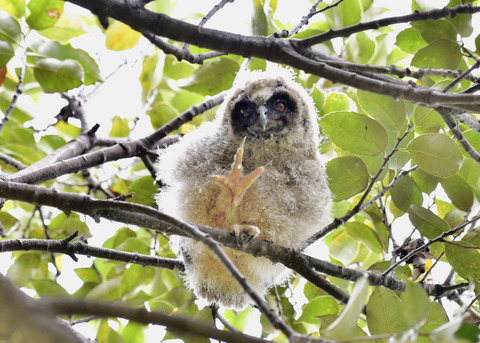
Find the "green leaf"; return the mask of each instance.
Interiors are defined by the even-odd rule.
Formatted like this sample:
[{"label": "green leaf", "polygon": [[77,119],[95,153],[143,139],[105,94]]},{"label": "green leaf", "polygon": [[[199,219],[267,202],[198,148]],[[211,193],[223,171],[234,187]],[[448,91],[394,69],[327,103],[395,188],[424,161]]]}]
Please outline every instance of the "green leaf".
[{"label": "green leaf", "polygon": [[350,110],[350,105],[348,96],[343,93],[333,92],[328,94],[325,100],[323,108],[323,113],[326,114],[333,112],[346,111]]},{"label": "green leaf", "polygon": [[185,61],[179,61],[171,55],[167,55],[165,58],[165,62],[163,71],[165,76],[176,80],[184,78],[188,78],[194,71],[196,68],[191,64]]},{"label": "green leaf", "polygon": [[106,39],[105,45],[108,49],[116,51],[121,51],[133,48],[138,42],[142,35],[141,33],[134,30],[129,26],[119,21],[114,21],[108,28],[105,33]]},{"label": "green leaf", "polygon": [[97,283],[100,281],[98,273],[96,272],[94,268],[78,268],[74,269],[74,271],[81,280],[85,283]]},{"label": "green leaf", "polygon": [[[372,343],[376,342],[372,339],[368,339],[369,336],[363,330],[358,324],[355,324],[352,329],[348,333],[348,337],[345,341],[351,342],[360,341],[363,343]],[[337,320],[338,320],[339,316],[333,315],[326,315],[318,317],[321,325],[320,334],[323,338],[324,332],[323,328],[327,328],[331,325]]]},{"label": "green leaf", "polygon": [[407,110],[403,101],[397,101],[393,98],[359,90],[357,94],[360,104],[365,111],[382,125],[386,130],[393,131],[400,131],[404,125]]},{"label": "green leaf", "polygon": [[349,41],[347,46],[348,56],[348,60],[357,63],[367,63],[371,60],[375,53],[376,46],[376,42],[370,38],[365,32],[358,32]]},{"label": "green leaf", "polygon": [[456,42],[444,39],[440,39],[435,41],[434,41],[427,46],[417,51],[412,60],[411,64],[416,67],[423,68],[452,69],[456,69],[461,60],[461,53],[460,48]]},{"label": "green leaf", "polygon": [[39,30],[45,29],[54,25],[59,19],[63,11],[64,5],[64,1],[58,0],[30,0],[28,4],[29,14],[27,18],[27,23],[30,27],[34,29]]},{"label": "green leaf", "polygon": [[320,124],[323,128],[326,135],[337,145],[343,149],[353,153],[371,156],[384,152],[388,141],[388,137],[384,128],[376,121],[364,115],[353,112],[335,112],[325,116],[320,120]]},{"label": "green leaf", "polygon": [[123,277],[119,276],[106,281],[99,284],[90,291],[86,298],[86,299],[90,300],[113,301],[118,301],[120,294],[120,284]]},{"label": "green leaf", "polygon": [[463,134],[468,141],[473,147],[477,152],[480,151],[480,132],[479,132],[472,130],[466,130]]},{"label": "green leaf", "polygon": [[[25,0],[0,0],[0,8],[9,13],[9,14],[18,18],[22,17],[24,15],[26,7],[25,2]],[[0,23],[4,20],[0,18]]]},{"label": "green leaf", "polygon": [[330,296],[324,295],[311,300],[304,306],[302,310],[302,314],[297,321],[306,322],[312,324],[317,324],[318,320],[314,317],[330,314],[334,314],[338,313],[338,304],[336,300]]},{"label": "green leaf", "polygon": [[461,166],[463,161],[463,156],[459,147],[452,139],[442,134],[424,134],[412,140],[408,145],[406,149],[410,154],[414,162],[422,169],[429,174],[443,178],[452,176],[457,173]]},{"label": "green leaf", "polygon": [[80,234],[86,235],[86,238],[90,238],[91,236],[89,229],[85,222],[81,221],[80,216],[76,213],[72,213],[68,216],[64,213],[60,213],[54,218],[52,220],[49,226],[49,232],[52,238],[59,239],[65,238],[69,236],[78,230]]},{"label": "green leaf", "polygon": [[468,323],[464,323],[466,322],[462,323],[460,327],[455,333],[455,337],[460,339],[460,341],[467,342],[477,343],[480,336],[480,329],[476,324]]},{"label": "green leaf", "polygon": [[463,15],[452,17],[454,18],[448,18],[447,20],[452,23],[455,27],[458,33],[463,37],[469,37],[473,32],[472,19],[472,15],[470,14],[463,14]]},{"label": "green leaf", "polygon": [[428,238],[433,239],[439,236],[450,229],[449,225],[442,219],[429,210],[417,205],[412,205],[408,210],[409,218],[411,222],[420,233],[424,236]]},{"label": "green leaf", "polygon": [[477,54],[480,53],[480,35],[477,35],[476,39],[475,37],[475,45],[476,49],[475,51]]},{"label": "green leaf", "polygon": [[356,281],[355,285],[349,300],[345,308],[339,317],[323,331],[323,335],[328,339],[335,340],[343,340],[351,338],[351,332],[356,328],[358,319],[363,310],[368,293],[368,281],[366,277],[362,277]]},{"label": "green leaf", "polygon": [[466,234],[462,239],[462,240],[467,242],[475,246],[480,246],[480,227],[476,227],[474,228],[469,230]]},{"label": "green leaf", "polygon": [[253,315],[253,308],[248,308],[244,310],[239,312],[231,310],[226,309],[224,313],[224,318],[236,328],[241,331],[243,332],[248,324],[253,320],[252,313]]},{"label": "green leaf", "polygon": [[[475,282],[478,288],[480,281],[480,253],[476,249],[463,247],[452,244],[445,244],[445,250],[448,261],[452,267],[459,275],[467,280]],[[457,242],[464,245],[470,245],[470,242],[461,241]]]},{"label": "green leaf", "polygon": [[150,252],[150,247],[143,241],[137,238],[128,238],[122,243],[118,245],[117,249],[120,250],[130,252],[135,252],[141,254],[148,255]]},{"label": "green leaf", "polygon": [[113,119],[112,128],[110,132],[110,136],[113,137],[127,137],[130,131],[129,126],[129,120],[125,118],[121,118],[117,116],[116,115]]},{"label": "green leaf", "polygon": [[438,112],[431,108],[424,107],[422,106],[416,105],[413,114],[413,119],[416,126],[423,127],[435,127],[445,124],[442,118]]},{"label": "green leaf", "polygon": [[[86,52],[80,49],[74,49],[70,44],[62,45],[56,42],[48,41],[40,45],[37,52],[42,55],[64,61],[67,60],[73,60],[79,63],[83,70],[85,79],[84,81],[85,85],[90,85],[102,80],[98,65],[92,57]],[[37,63],[41,60],[39,57]]]},{"label": "green leaf", "polygon": [[[341,28],[349,26],[354,25],[360,22],[362,18],[362,8],[360,0],[351,0],[346,3],[344,2],[340,3],[339,5],[324,13],[331,28]],[[327,5],[321,4],[318,8],[319,10]]]},{"label": "green leaf", "polygon": [[403,304],[403,315],[405,322],[409,328],[419,327],[426,323],[428,319],[430,311],[430,302],[428,296],[423,287],[416,283],[409,281],[407,281],[406,291],[401,294],[400,298]]},{"label": "green leaf", "polygon": [[153,267],[145,267],[135,264],[131,264],[128,268],[123,274],[123,277],[121,282],[121,286],[120,290],[122,295],[133,293],[136,289],[138,287],[142,285],[148,284],[153,281],[154,276],[155,272]]},{"label": "green leaf", "polygon": [[466,212],[470,211],[473,204],[473,192],[472,188],[462,177],[458,175],[454,175],[454,176],[447,178],[440,179],[440,182],[443,188],[454,205],[459,209]]},{"label": "green leaf", "polygon": [[76,61],[68,60],[63,61],[52,58],[46,58],[38,61],[34,67],[34,73],[35,77],[42,87],[47,90],[53,92],[64,92],[80,86],[82,85],[83,75],[83,71],[80,65]]},{"label": "green leaf", "polygon": [[6,65],[14,55],[14,50],[12,46],[8,43],[4,41],[0,41],[0,68],[2,68],[6,66]]},{"label": "green leaf", "polygon": [[419,188],[411,177],[407,175],[401,178],[390,191],[392,198],[393,203],[401,210],[406,213],[412,204],[422,205],[423,201],[423,197],[422,193]]},{"label": "green leaf", "polygon": [[430,305],[429,317],[428,317],[427,321],[424,325],[421,330],[422,334],[423,332],[427,333],[430,332],[444,324],[448,322],[445,312],[442,306],[437,302],[431,302]]},{"label": "green leaf", "polygon": [[124,342],[135,343],[142,343],[146,341],[145,330],[146,327],[142,324],[131,321],[129,321],[122,333],[122,338]]},{"label": "green leaf", "polygon": [[417,21],[411,23],[411,26],[420,33],[426,42],[430,43],[440,39],[448,40],[452,41],[456,41],[457,35],[457,31],[454,25],[450,22],[444,19],[438,19],[440,20]]},{"label": "green leaf", "polygon": [[331,240],[329,240],[327,245],[329,249],[330,255],[341,262],[345,265],[348,265],[354,261],[357,256],[360,247],[360,243],[349,235],[345,230],[336,233]]},{"label": "green leaf", "polygon": [[0,40],[8,41],[13,42],[17,42],[21,34],[21,27],[18,21],[12,17],[7,13],[1,10],[0,11]]},{"label": "green leaf", "polygon": [[158,191],[158,185],[154,183],[154,179],[150,176],[145,176],[138,179],[132,183],[129,187],[129,192],[135,193],[133,198],[128,200],[128,201],[150,206],[154,205],[155,201],[154,200],[154,196]]},{"label": "green leaf", "polygon": [[329,178],[329,185],[330,189],[334,195],[336,201],[344,200],[363,191],[366,187],[370,178],[366,166],[360,158],[351,156],[337,157],[329,161],[326,166],[326,171]]},{"label": "green leaf", "polygon": [[422,192],[429,194],[435,190],[438,184],[439,180],[438,178],[428,173],[427,173],[421,169],[418,169],[411,173],[411,176]]},{"label": "green leaf", "polygon": [[68,292],[61,286],[56,282],[52,280],[46,279],[37,279],[31,281],[35,290],[41,297],[54,297],[56,298],[63,297],[65,298],[69,296]]},{"label": "green leaf", "polygon": [[[408,327],[403,314],[403,304],[399,297],[392,291],[382,286],[380,286],[375,288],[367,304],[367,323],[369,331],[373,335],[390,335],[407,331]],[[375,342],[387,342],[387,338],[383,340],[375,340]]]},{"label": "green leaf", "polygon": [[358,222],[348,222],[345,226],[347,233],[353,238],[358,240],[368,247],[371,250],[375,252],[380,254],[382,251],[382,247],[378,237],[375,232],[372,228],[362,223]]},{"label": "green leaf", "polygon": [[263,9],[264,1],[260,0],[253,0],[253,4],[252,27],[252,33],[253,35],[257,35],[266,36],[268,33],[268,27],[267,18]]},{"label": "green leaf", "polygon": [[11,214],[5,211],[1,211],[0,214],[0,223],[6,232],[7,231],[17,223],[18,223],[18,219]]},{"label": "green leaf", "polygon": [[9,268],[6,276],[11,280],[19,287],[24,287],[31,279],[34,272],[40,264],[40,252],[29,252],[27,253],[23,253],[15,259],[13,265]]},{"label": "green leaf", "polygon": [[427,44],[421,35],[418,31],[412,28],[408,28],[398,33],[395,44],[403,51],[408,53],[413,54],[421,48],[427,45]]},{"label": "green leaf", "polygon": [[310,94],[314,101],[315,106],[317,110],[319,116],[323,116],[324,110],[325,99],[325,95],[323,91],[319,89],[316,83],[313,87],[312,93]]},{"label": "green leaf", "polygon": [[63,44],[67,44],[72,38],[77,37],[87,32],[84,29],[84,22],[81,18],[74,14],[67,11],[62,13],[62,14],[58,22],[53,26],[46,29],[40,31],[41,35],[50,39],[50,40],[59,42]]},{"label": "green leaf", "polygon": [[231,88],[234,80],[234,74],[238,71],[239,67],[238,63],[231,59],[226,57],[222,57],[208,62],[203,65],[193,73],[193,74],[182,87],[183,88],[202,95],[214,95],[224,90]]}]

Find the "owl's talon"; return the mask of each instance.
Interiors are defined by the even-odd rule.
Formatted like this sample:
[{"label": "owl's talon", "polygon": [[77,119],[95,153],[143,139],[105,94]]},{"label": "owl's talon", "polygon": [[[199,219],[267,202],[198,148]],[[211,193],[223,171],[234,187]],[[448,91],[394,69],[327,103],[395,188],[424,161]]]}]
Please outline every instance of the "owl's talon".
[{"label": "owl's talon", "polygon": [[236,240],[238,245],[244,246],[248,244],[252,239],[257,237],[260,233],[261,232],[257,226],[245,224],[245,225],[234,224],[232,228],[232,233],[234,236]]},{"label": "owl's talon", "polygon": [[219,183],[227,189],[230,193],[232,198],[231,203],[231,208],[232,210],[238,206],[243,196],[248,189],[258,177],[262,174],[264,170],[263,166],[257,168],[253,172],[246,176],[242,176],[243,164],[242,166],[244,148],[243,147],[245,140],[245,138],[242,142],[235,155],[234,163],[231,170],[230,174],[227,176],[222,176],[216,175],[212,178]]}]

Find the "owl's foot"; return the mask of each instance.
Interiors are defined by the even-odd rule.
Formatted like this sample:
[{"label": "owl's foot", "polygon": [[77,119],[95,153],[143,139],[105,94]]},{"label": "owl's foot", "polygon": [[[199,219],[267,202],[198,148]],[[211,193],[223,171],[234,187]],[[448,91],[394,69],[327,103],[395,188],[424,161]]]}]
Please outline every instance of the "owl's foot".
[{"label": "owl's foot", "polygon": [[251,240],[259,235],[261,231],[260,230],[257,226],[245,224],[239,225],[241,224],[234,224],[232,227],[232,232],[236,239],[237,243],[243,246],[249,243]]},{"label": "owl's foot", "polygon": [[243,165],[242,167],[244,148],[243,150],[244,140],[236,152],[234,163],[231,171],[228,176],[219,176],[217,175],[213,176],[213,179],[218,182],[226,188],[230,193],[232,198],[231,203],[232,210],[238,206],[243,196],[247,190],[253,183],[264,171],[264,167],[262,166],[257,168],[253,172],[246,176],[242,176]]}]

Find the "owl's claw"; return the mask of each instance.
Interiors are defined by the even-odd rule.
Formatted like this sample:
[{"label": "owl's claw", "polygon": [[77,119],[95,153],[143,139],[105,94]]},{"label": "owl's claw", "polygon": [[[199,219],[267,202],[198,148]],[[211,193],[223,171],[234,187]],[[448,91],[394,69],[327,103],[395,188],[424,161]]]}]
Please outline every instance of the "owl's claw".
[{"label": "owl's claw", "polygon": [[238,206],[243,196],[247,190],[253,183],[264,171],[264,167],[262,166],[257,168],[253,172],[246,176],[242,176],[243,165],[242,165],[244,149],[243,150],[244,140],[243,140],[235,155],[235,159],[230,174],[227,176],[219,176],[217,175],[213,176],[213,179],[218,182],[226,188],[230,193],[232,198],[231,203],[232,210]]},{"label": "owl's claw", "polygon": [[261,232],[257,226],[245,224],[244,225],[234,224],[232,227],[232,232],[235,237],[236,240],[238,245],[244,246],[250,242],[253,238],[257,237],[260,233]]}]

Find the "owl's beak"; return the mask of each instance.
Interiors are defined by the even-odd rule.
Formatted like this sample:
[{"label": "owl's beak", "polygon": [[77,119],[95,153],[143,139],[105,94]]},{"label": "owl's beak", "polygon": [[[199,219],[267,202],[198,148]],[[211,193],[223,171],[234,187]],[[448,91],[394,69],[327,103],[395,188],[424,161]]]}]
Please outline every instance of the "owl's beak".
[{"label": "owl's beak", "polygon": [[266,130],[266,128],[268,121],[267,112],[268,110],[266,106],[262,105],[261,104],[258,108],[259,117],[260,123],[263,129]]}]

